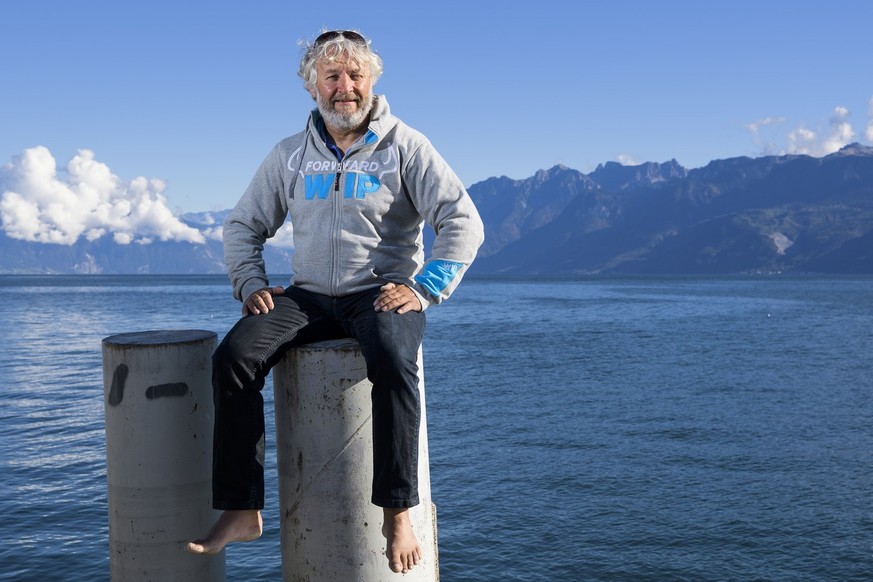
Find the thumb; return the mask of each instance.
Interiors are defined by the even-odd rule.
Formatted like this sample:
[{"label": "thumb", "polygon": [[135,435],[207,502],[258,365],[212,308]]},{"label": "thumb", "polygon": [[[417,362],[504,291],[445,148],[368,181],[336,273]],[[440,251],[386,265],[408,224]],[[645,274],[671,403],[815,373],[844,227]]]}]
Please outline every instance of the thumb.
[{"label": "thumb", "polygon": [[274,295],[280,295],[284,293],[284,288],[281,286],[276,286],[271,289],[271,294]]}]

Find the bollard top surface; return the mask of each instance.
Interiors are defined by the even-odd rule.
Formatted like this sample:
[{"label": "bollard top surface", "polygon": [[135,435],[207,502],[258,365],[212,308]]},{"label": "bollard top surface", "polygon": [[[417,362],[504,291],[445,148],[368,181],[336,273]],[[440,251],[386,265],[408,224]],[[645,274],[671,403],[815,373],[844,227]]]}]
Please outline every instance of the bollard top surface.
[{"label": "bollard top surface", "polygon": [[152,330],[119,334],[107,337],[102,340],[104,345],[127,346],[157,345],[195,343],[217,337],[214,332],[205,330]]}]

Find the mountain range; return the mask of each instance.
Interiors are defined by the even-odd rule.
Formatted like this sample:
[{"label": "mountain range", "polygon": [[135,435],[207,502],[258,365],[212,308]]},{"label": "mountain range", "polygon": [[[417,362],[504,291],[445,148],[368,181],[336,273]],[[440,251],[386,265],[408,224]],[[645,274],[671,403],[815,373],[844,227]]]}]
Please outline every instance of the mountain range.
[{"label": "mountain range", "polygon": [[[560,276],[595,274],[706,274],[793,273],[873,274],[873,147],[852,144],[828,156],[784,155],[716,160],[701,168],[688,170],[675,161],[628,166],[609,161],[588,174],[560,165],[539,171],[523,180],[495,176],[468,188],[485,224],[486,240],[470,273],[515,276],[541,275]],[[0,234],[0,273],[224,273],[221,243],[213,239],[201,244],[173,242],[119,245],[106,236],[92,241],[81,239],[73,245],[24,242]],[[291,249],[267,245],[264,256],[270,273],[289,273]],[[223,219],[230,211],[182,214],[181,221],[200,230]]]}]

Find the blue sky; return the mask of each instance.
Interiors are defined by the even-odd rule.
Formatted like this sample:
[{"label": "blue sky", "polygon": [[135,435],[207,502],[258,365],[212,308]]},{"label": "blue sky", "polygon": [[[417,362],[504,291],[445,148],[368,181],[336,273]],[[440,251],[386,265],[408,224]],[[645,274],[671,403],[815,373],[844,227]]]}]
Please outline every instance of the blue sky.
[{"label": "blue sky", "polygon": [[323,28],[356,28],[371,38],[385,61],[385,73],[375,89],[387,96],[394,113],[429,137],[468,186],[494,175],[521,179],[559,163],[587,172],[603,162],[677,161],[692,169],[714,159],[791,152],[821,155],[851,140],[871,144],[873,126],[869,127],[873,94],[873,2],[740,1],[480,2],[476,1],[345,3],[275,1],[227,2],[4,0],[0,6],[0,166],[21,167],[23,152],[38,145],[47,148],[61,172],[82,148],[128,186],[139,176],[148,178],[173,212],[226,209],[236,202],[259,163],[276,141],[300,130],[313,103],[296,76],[300,39],[311,39]]}]

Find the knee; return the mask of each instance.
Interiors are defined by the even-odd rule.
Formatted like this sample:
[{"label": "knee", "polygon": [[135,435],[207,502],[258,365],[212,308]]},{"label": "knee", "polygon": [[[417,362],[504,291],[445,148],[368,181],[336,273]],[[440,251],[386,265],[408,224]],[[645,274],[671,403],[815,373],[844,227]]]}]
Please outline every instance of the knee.
[{"label": "knee", "polygon": [[256,366],[252,360],[251,355],[244,344],[237,339],[234,334],[228,333],[212,354],[212,379],[214,388],[227,387],[244,387],[254,379],[254,370]]}]

